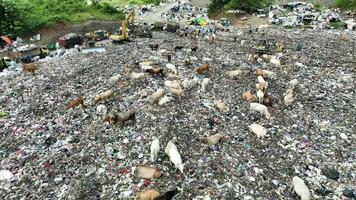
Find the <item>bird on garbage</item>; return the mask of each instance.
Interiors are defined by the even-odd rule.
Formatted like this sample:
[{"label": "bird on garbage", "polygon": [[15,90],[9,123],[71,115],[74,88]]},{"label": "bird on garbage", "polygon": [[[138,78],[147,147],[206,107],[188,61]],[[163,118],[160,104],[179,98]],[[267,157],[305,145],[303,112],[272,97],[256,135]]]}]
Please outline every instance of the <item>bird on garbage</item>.
[{"label": "bird on garbage", "polygon": [[168,91],[173,94],[177,96],[182,96],[183,94],[183,90],[180,86],[179,88],[168,88]]},{"label": "bird on garbage", "polygon": [[299,83],[297,79],[292,79],[289,83],[289,88],[293,90],[295,89],[295,88],[298,84]]},{"label": "bird on garbage", "polygon": [[178,45],[174,47],[174,49],[175,51],[183,49],[185,47],[182,45]]},{"label": "bird on garbage", "polygon": [[244,92],[242,96],[245,101],[252,102],[256,101],[257,98],[256,95],[254,95],[249,91],[245,92]]},{"label": "bird on garbage", "polygon": [[181,87],[180,82],[175,80],[174,81],[166,80],[164,83],[165,87],[169,88],[180,89]]},{"label": "bird on garbage", "polygon": [[154,68],[146,69],[145,72],[147,72],[153,75],[158,75],[163,76],[164,74],[163,73],[163,69],[158,67],[152,67]]},{"label": "bird on garbage", "polygon": [[263,84],[258,83],[257,82],[255,86],[257,90],[262,90],[263,92],[265,88]]},{"label": "bird on garbage", "polygon": [[158,197],[159,197],[160,193],[158,191],[154,190],[144,190],[146,191],[139,192],[134,200],[153,200]]},{"label": "bird on garbage", "polygon": [[190,59],[188,58],[184,60],[184,65],[187,66],[191,65],[192,64]]},{"label": "bird on garbage", "polygon": [[262,76],[264,78],[275,78],[275,73],[271,71],[265,70],[263,70],[259,68],[257,69],[256,70],[256,76]]},{"label": "bird on garbage", "polygon": [[218,134],[212,135],[205,138],[202,138],[202,142],[211,146],[212,145],[214,145],[221,141],[224,137],[224,135],[219,133]]},{"label": "bird on garbage", "polygon": [[104,92],[98,94],[94,97],[93,102],[94,105],[98,103],[98,102],[105,101],[110,97],[113,95],[113,91],[112,90],[108,90]]},{"label": "bird on garbage", "polygon": [[118,120],[119,120],[117,115],[112,115],[114,116],[107,116],[104,118],[104,122],[108,122],[110,124],[115,124],[113,125],[117,124]]},{"label": "bird on garbage", "polygon": [[165,94],[165,90],[164,88],[160,88],[152,94],[150,98],[152,103],[159,101],[164,95]]},{"label": "bird on garbage", "polygon": [[66,110],[71,109],[69,108],[74,108],[80,105],[82,105],[83,109],[84,107],[84,101],[83,97],[79,97],[69,102],[66,107]]},{"label": "bird on garbage", "polygon": [[167,95],[163,97],[158,101],[158,105],[162,106],[163,105],[171,101],[172,101],[173,97],[169,96],[167,96]]},{"label": "bird on garbage", "polygon": [[159,143],[159,139],[157,138],[156,138],[152,141],[150,149],[151,151],[151,161],[154,162],[157,160],[160,149]]},{"label": "bird on garbage", "polygon": [[217,124],[218,124],[219,121],[217,117],[212,117],[214,118],[209,118],[208,121],[208,125],[209,129],[213,129],[213,127]]},{"label": "bird on garbage", "polygon": [[155,178],[159,178],[162,174],[160,170],[156,168],[147,166],[137,166],[133,171],[136,176],[141,178],[148,179]]},{"label": "bird on garbage", "polygon": [[199,47],[195,46],[190,49],[194,52],[196,52],[198,48]]},{"label": "bird on garbage", "polygon": [[199,82],[199,78],[197,77],[195,77],[191,79],[186,79],[182,81],[182,85],[184,89],[191,89],[193,87]]},{"label": "bird on garbage", "polygon": [[256,68],[256,76],[262,76],[262,78],[264,74],[263,73],[262,69],[258,68],[257,70]]},{"label": "bird on garbage", "polygon": [[166,66],[166,68],[170,70],[172,73],[173,71],[173,74],[177,75],[178,71],[177,73],[177,68],[172,64],[171,63],[167,63]]},{"label": "bird on garbage", "polygon": [[165,148],[165,152],[168,156],[170,160],[174,165],[177,169],[179,169],[182,174],[183,172],[184,165],[183,165],[181,156],[178,151],[177,146],[171,141],[169,141]]},{"label": "bird on garbage", "polygon": [[203,73],[204,72],[209,70],[209,64],[204,64],[200,66],[195,69],[195,71],[199,74]]},{"label": "bird on garbage", "polygon": [[235,78],[241,75],[242,74],[242,70],[234,70],[230,71],[227,71],[226,74],[231,78]]},{"label": "bird on garbage", "polygon": [[33,63],[28,63],[30,64],[23,64],[22,67],[24,72],[28,72],[33,74],[34,76],[35,74],[35,72],[38,68],[37,64]]},{"label": "bird on garbage", "polygon": [[267,95],[263,100],[263,105],[267,106],[268,107],[272,107],[272,97],[269,95]]},{"label": "bird on garbage", "polygon": [[125,122],[129,120],[134,120],[136,115],[136,112],[134,111],[130,111],[130,110],[128,111],[121,112],[117,115],[118,121],[120,121],[122,126],[123,125],[124,125]]},{"label": "bird on garbage", "polygon": [[201,88],[202,92],[206,92],[208,84],[210,83],[210,79],[208,78],[204,78],[201,83]]},{"label": "bird on garbage", "polygon": [[266,136],[267,132],[267,129],[262,126],[258,124],[251,124],[249,127],[249,128],[252,132],[256,134],[257,138],[261,138],[265,136]]},{"label": "bird on garbage", "polygon": [[258,103],[250,103],[250,110],[253,111],[259,112],[261,115],[265,115],[267,119],[270,119],[271,116],[266,106]]},{"label": "bird on garbage", "polygon": [[297,44],[294,48],[295,51],[299,51],[302,50],[303,46],[303,44],[299,44],[301,43]]},{"label": "bird on garbage", "polygon": [[284,96],[284,104],[287,106],[291,105],[293,103],[294,99],[294,94],[293,89],[288,89]]},{"label": "bird on garbage", "polygon": [[263,77],[262,76],[258,76],[257,79],[258,79],[258,83],[264,87],[265,90],[267,88],[267,84]]},{"label": "bird on garbage", "polygon": [[155,43],[149,43],[149,47],[153,50],[157,50],[159,45]]},{"label": "bird on garbage", "polygon": [[276,78],[276,74],[274,72],[266,70],[262,70],[263,74],[263,77],[274,79]]},{"label": "bird on garbage", "polygon": [[292,179],[292,183],[293,189],[298,196],[300,196],[301,200],[310,200],[311,198],[311,194],[309,189],[305,183],[304,180],[297,176],[294,176]]},{"label": "bird on garbage", "polygon": [[258,90],[257,92],[257,96],[260,104],[262,104],[262,103],[264,99],[264,94],[262,90]]},{"label": "bird on garbage", "polygon": [[123,70],[124,74],[128,74],[130,71],[129,65],[127,64],[125,64],[123,68]]},{"label": "bird on garbage", "polygon": [[156,200],[171,200],[175,195],[179,193],[179,190],[177,189],[173,190],[172,190],[165,193],[153,199]]},{"label": "bird on garbage", "polygon": [[143,79],[145,76],[145,74],[143,73],[139,73],[133,72],[129,74],[130,79],[135,80]]}]

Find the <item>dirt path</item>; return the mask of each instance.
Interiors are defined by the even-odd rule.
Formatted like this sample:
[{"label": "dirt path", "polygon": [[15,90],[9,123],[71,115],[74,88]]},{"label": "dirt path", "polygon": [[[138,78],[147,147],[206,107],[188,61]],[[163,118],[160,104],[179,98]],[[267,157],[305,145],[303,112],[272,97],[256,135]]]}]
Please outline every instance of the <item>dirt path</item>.
[{"label": "dirt path", "polygon": [[[30,36],[40,33],[41,35],[41,41],[38,42],[38,44],[48,44],[56,41],[60,37],[68,33],[73,32],[81,34],[85,34],[86,32],[95,31],[93,30],[103,29],[108,31],[111,33],[115,32],[115,30],[121,23],[117,21],[105,21],[91,20],[83,23],[70,24],[58,23],[49,27],[44,28],[34,33],[30,34]],[[156,21],[161,21],[161,15],[168,10],[174,6],[178,5],[178,2],[173,2],[160,7],[154,8],[153,12],[150,12],[146,14],[136,17],[137,21],[152,23]],[[208,0],[192,0],[191,3],[192,5],[202,7],[207,7]]]},{"label": "dirt path", "polygon": [[107,21],[92,20],[82,23],[69,24],[67,23],[58,23],[49,27],[44,28],[33,34],[41,33],[41,41],[38,42],[38,44],[48,44],[54,42],[60,37],[66,35],[67,33],[74,32],[80,34],[85,34],[86,32],[95,31],[93,30],[103,29],[109,31],[110,33],[114,32],[117,27],[119,27],[120,23],[119,21]]},{"label": "dirt path", "polygon": [[161,16],[164,13],[168,10],[172,8],[177,5],[178,5],[178,2],[174,2],[172,3],[168,3],[163,6],[154,8],[153,11],[154,12],[149,12],[146,14],[140,15],[142,16],[137,16],[137,20],[140,21],[151,23],[154,23],[156,21],[162,21]]},{"label": "dirt path", "polygon": [[207,8],[209,3],[209,0],[191,0],[190,3],[191,1],[191,5],[199,7],[202,7]]}]

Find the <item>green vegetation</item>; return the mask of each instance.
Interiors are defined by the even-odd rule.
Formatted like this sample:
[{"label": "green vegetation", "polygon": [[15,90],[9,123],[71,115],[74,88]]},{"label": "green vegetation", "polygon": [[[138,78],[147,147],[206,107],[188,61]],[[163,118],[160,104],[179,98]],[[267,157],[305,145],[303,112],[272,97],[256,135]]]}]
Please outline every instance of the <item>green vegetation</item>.
[{"label": "green vegetation", "polygon": [[149,3],[153,4],[158,5],[160,4],[161,0],[143,0],[143,3],[149,4]]},{"label": "green vegetation", "polygon": [[230,0],[211,0],[208,8],[208,12],[209,16],[212,16],[216,14],[220,11],[223,10],[224,6],[224,5],[228,4]]},{"label": "green vegetation", "polygon": [[162,1],[160,0],[103,0],[101,1],[106,2],[112,5],[118,4],[119,5],[128,5],[126,4],[133,5],[139,5],[152,4],[157,5]]},{"label": "green vegetation", "polygon": [[117,20],[122,19],[125,17],[123,12],[118,10],[110,4],[106,3],[95,3],[91,6],[87,5],[86,0],[9,0],[0,0],[0,16],[1,20],[0,27],[0,35],[10,34],[25,35],[38,29],[52,24],[58,22],[82,22],[89,19],[108,20]]},{"label": "green vegetation", "polygon": [[314,4],[314,7],[318,13],[319,12],[322,10],[322,7],[320,3],[318,2]]},{"label": "green vegetation", "polygon": [[336,22],[332,22],[328,23],[331,25],[329,26],[335,29],[340,29],[345,27],[345,23],[338,21]]},{"label": "green vegetation", "polygon": [[208,12],[209,16],[212,16],[223,10],[229,10],[238,9],[243,10],[249,12],[254,12],[258,10],[266,7],[274,2],[274,0],[211,0],[209,5]]},{"label": "green vegetation", "polygon": [[356,10],[356,0],[335,0],[335,6],[343,10]]}]

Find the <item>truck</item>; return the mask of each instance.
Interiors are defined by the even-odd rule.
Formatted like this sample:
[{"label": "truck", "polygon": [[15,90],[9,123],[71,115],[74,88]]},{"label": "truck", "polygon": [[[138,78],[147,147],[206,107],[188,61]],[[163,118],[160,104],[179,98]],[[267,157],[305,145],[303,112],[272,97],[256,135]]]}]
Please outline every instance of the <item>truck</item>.
[{"label": "truck", "polygon": [[89,32],[85,34],[85,38],[91,40],[98,41],[106,39],[109,39],[109,33],[105,30],[96,30],[98,31],[90,32]]},{"label": "truck", "polygon": [[11,65],[11,61],[13,61],[8,57],[4,57],[0,59],[0,72],[4,71],[3,70]]},{"label": "truck", "polygon": [[156,21],[153,25],[153,30],[156,31],[162,31],[165,26],[165,22],[160,21]]},{"label": "truck", "polygon": [[171,32],[176,32],[180,27],[179,23],[175,22],[168,22],[167,25],[166,31]]},{"label": "truck", "polygon": [[30,46],[26,46],[19,48],[19,50],[17,53],[17,58],[13,58],[19,60],[20,60],[23,62],[27,63],[31,62],[32,58],[38,56],[41,58],[43,58],[49,55],[49,49],[45,46],[41,46],[34,45]]},{"label": "truck", "polygon": [[83,39],[82,35],[81,35],[74,33],[70,33],[58,39],[58,41],[57,41],[60,47],[68,48],[72,48],[76,45],[82,45],[83,43]]},{"label": "truck", "polygon": [[264,54],[273,53],[275,51],[276,47],[276,43],[274,39],[259,39],[257,42],[257,44],[255,48],[257,54],[262,54],[260,55]]},{"label": "truck", "polygon": [[0,58],[3,57],[7,57],[15,61],[21,61],[26,63],[31,62],[32,58],[39,56],[41,58],[43,58],[49,55],[49,49],[45,46],[39,46],[31,44],[32,45],[28,45],[22,46],[17,48],[16,51],[2,51],[0,54]]}]

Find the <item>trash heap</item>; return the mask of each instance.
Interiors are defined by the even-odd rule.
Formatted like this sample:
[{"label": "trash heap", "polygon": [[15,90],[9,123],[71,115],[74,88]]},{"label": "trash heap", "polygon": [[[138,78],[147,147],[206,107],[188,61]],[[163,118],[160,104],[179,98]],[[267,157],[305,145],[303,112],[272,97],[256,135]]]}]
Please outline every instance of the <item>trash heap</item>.
[{"label": "trash heap", "polygon": [[270,11],[268,15],[269,22],[272,24],[279,25],[286,27],[307,26],[322,29],[326,29],[335,28],[335,23],[341,24],[337,28],[341,28],[346,27],[345,20],[341,18],[339,9],[326,9],[320,10],[316,9],[312,3],[302,2],[293,2],[288,4],[276,5],[272,6]]},{"label": "trash heap", "polygon": [[140,6],[130,5],[126,5],[124,9],[125,16],[126,15],[127,15],[132,11],[134,10],[137,16],[139,16],[149,13],[151,13],[155,7],[154,5],[146,5]]},{"label": "trash heap", "polygon": [[[162,20],[169,21],[181,21],[186,23],[192,21],[206,21],[208,20],[206,8],[202,8],[194,6],[191,6],[188,1],[183,1],[183,2],[171,8],[165,12],[161,15]],[[204,24],[198,24],[201,25],[205,25],[206,23],[201,22]]]},{"label": "trash heap", "polygon": [[[230,36],[235,40],[220,38],[211,42],[201,38],[180,37],[176,34],[168,33],[166,37],[153,39],[137,38],[121,45],[108,45],[105,52],[84,54],[79,52],[71,52],[33,65],[27,65],[21,73],[1,82],[0,93],[0,199],[133,199],[156,198],[165,199],[257,199],[351,199],[355,197],[355,134],[354,129],[356,104],[354,96],[355,33],[338,30],[329,30],[321,32],[314,30],[269,29],[254,31],[232,31]],[[275,40],[276,44],[266,48],[260,48],[265,42],[257,42],[262,38]]]}]

